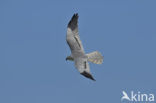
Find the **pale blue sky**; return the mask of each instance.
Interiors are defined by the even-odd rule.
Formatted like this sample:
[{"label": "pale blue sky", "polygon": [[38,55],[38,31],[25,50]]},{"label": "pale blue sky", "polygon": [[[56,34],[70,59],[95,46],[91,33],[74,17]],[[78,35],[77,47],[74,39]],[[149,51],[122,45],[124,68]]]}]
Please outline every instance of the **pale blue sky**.
[{"label": "pale blue sky", "polygon": [[[54,0],[1,0],[0,3],[0,103],[120,103],[123,89],[128,92],[132,91],[139,91],[142,93],[156,93],[156,16],[156,0],[95,0],[85,0],[72,0]],[[79,33],[86,53],[98,50],[104,55],[104,63],[101,65],[90,64],[91,70],[96,82],[90,80],[80,75],[74,66],[72,62],[65,62],[66,55],[70,55],[70,51],[65,39],[66,35],[66,28],[69,21],[74,13],[79,13]]]}]

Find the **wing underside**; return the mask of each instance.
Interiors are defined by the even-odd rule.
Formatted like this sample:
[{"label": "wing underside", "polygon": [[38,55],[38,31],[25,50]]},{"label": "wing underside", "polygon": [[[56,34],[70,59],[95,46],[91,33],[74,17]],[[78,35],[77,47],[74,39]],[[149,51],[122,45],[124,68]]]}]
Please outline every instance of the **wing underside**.
[{"label": "wing underside", "polygon": [[66,40],[72,52],[72,50],[81,50],[83,53],[84,51],[81,40],[80,39],[78,32],[78,14],[74,14],[72,18],[68,24],[67,31],[67,33]]},{"label": "wing underside", "polygon": [[90,79],[95,81],[95,80],[91,74],[90,71],[89,63],[87,62],[87,58],[77,58],[73,61],[75,61],[75,65],[78,70],[80,73],[81,74],[86,77]]}]

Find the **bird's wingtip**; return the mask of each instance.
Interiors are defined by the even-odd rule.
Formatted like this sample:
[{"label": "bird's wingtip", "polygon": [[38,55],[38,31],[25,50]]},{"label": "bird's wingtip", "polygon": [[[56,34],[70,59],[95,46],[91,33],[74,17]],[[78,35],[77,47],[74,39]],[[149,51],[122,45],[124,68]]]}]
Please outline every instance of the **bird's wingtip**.
[{"label": "bird's wingtip", "polygon": [[81,73],[82,75],[94,81],[96,81],[91,74],[85,71]]},{"label": "bird's wingtip", "polygon": [[75,16],[78,16],[78,13],[74,13]]},{"label": "bird's wingtip", "polygon": [[77,28],[78,26],[78,17],[79,19],[78,13],[75,13],[72,17],[68,24],[68,28],[71,28],[73,30]]}]

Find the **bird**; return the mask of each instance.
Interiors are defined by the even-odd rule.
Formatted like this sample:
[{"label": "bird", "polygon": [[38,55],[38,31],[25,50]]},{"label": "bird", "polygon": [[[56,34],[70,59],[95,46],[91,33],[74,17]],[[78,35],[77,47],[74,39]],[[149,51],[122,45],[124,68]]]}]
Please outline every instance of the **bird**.
[{"label": "bird", "polygon": [[67,30],[66,37],[67,44],[68,44],[71,51],[71,55],[66,57],[66,62],[67,60],[72,61],[74,61],[75,66],[78,71],[79,71],[81,75],[85,76],[85,77],[94,81],[96,81],[92,75],[90,71],[89,63],[87,62],[91,62],[97,64],[102,64],[103,62],[104,57],[102,56],[100,52],[96,51],[86,54],[85,52],[81,41],[80,38],[78,31],[78,17],[79,19],[78,13],[75,13],[72,17],[67,26]]},{"label": "bird", "polygon": [[121,101],[125,99],[129,100],[130,102],[130,99],[125,91],[122,91],[123,95],[121,99]]}]

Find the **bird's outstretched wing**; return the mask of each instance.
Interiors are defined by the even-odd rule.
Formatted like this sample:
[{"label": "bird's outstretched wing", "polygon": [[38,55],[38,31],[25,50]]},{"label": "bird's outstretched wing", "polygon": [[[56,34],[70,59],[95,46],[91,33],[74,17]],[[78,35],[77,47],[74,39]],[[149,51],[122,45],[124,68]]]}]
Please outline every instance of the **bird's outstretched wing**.
[{"label": "bird's outstretched wing", "polygon": [[90,79],[95,81],[95,80],[91,74],[90,72],[90,68],[88,62],[87,63],[87,58],[76,58],[75,60],[74,58],[75,65],[78,70],[80,73],[81,74],[86,77]]},{"label": "bird's outstretched wing", "polygon": [[79,51],[80,53],[80,51],[84,53],[84,51],[81,40],[80,39],[78,32],[78,16],[79,18],[78,14],[74,14],[72,18],[71,19],[68,24],[67,31],[66,40],[71,50],[71,52],[75,51]]}]

